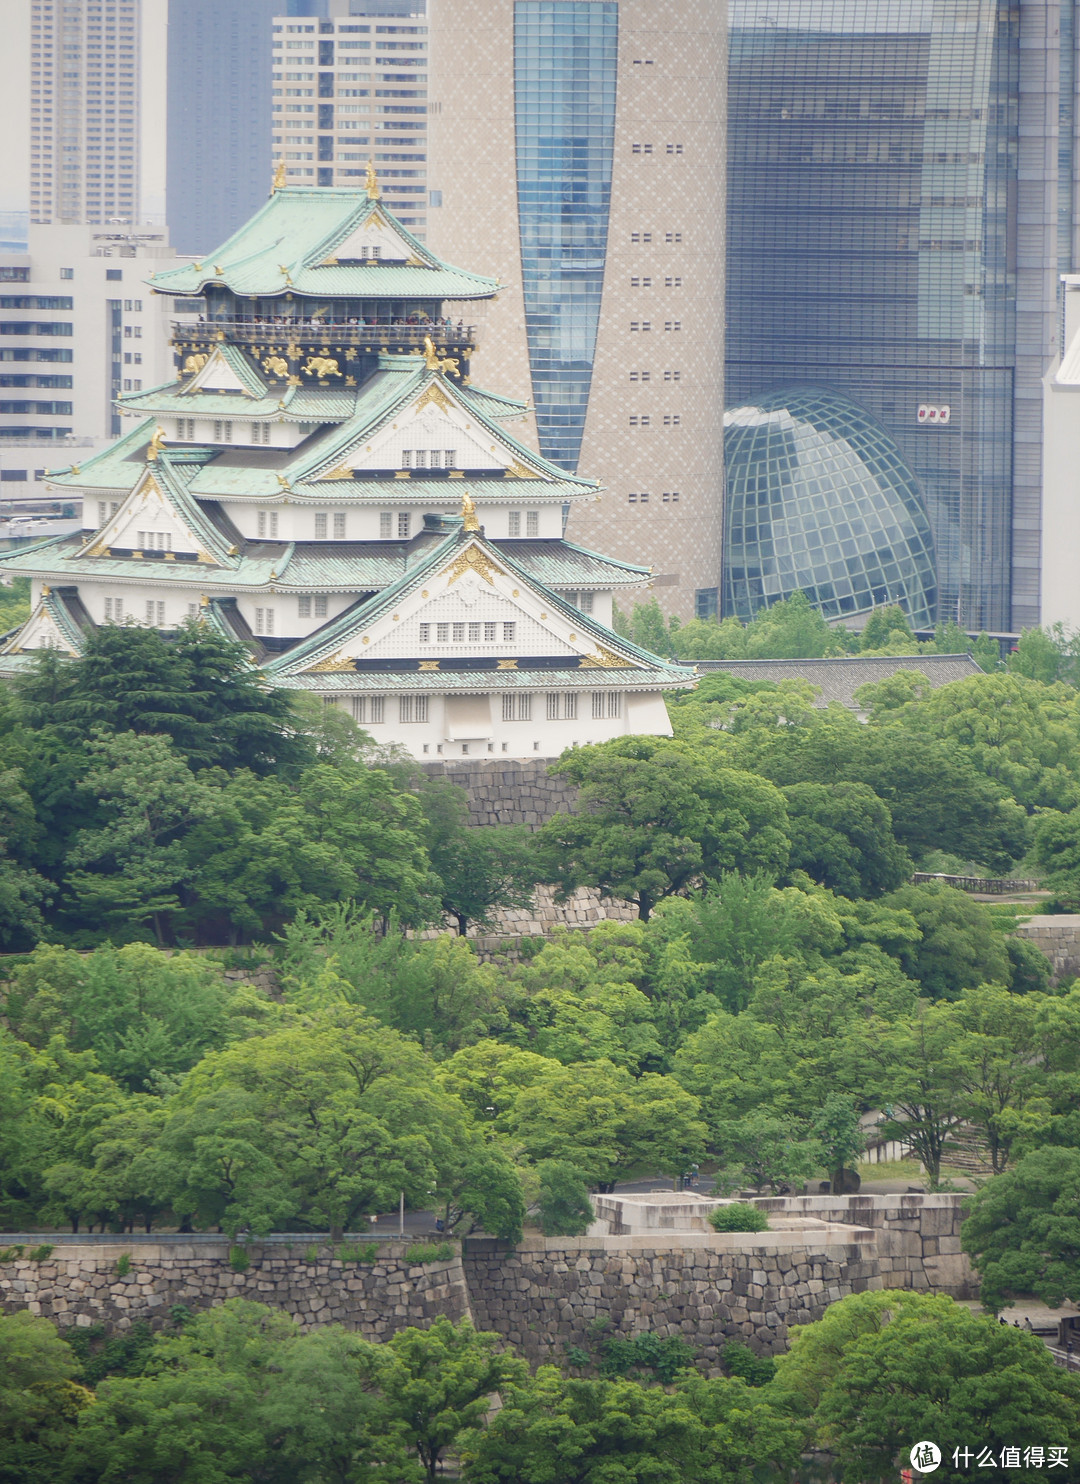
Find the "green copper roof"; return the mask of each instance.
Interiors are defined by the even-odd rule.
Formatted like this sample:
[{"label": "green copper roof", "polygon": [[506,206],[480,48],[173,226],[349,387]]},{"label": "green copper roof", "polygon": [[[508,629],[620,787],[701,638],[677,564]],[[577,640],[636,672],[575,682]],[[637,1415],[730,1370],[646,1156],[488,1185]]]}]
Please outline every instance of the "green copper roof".
[{"label": "green copper roof", "polygon": [[[381,201],[369,200],[364,193],[334,189],[286,187],[276,190],[261,209],[220,247],[199,263],[152,274],[151,283],[160,292],[183,295],[199,294],[208,283],[226,287],[238,294],[268,296],[290,293],[323,297],[408,298],[432,300],[489,298],[497,291],[497,281],[445,264],[403,227]],[[335,262],[336,250],[376,212],[382,216],[408,249],[403,261]]]},{"label": "green copper roof", "polygon": [[[626,664],[626,668],[640,676],[644,670],[676,682],[690,680],[693,670],[669,663],[622,638],[531,577],[526,567],[508,555],[507,550],[487,541],[480,532],[467,532],[459,521],[454,521],[452,531],[410,567],[399,579],[367,601],[353,607],[267,664],[267,672],[275,677],[305,671],[339,651],[343,644],[359,630],[367,628],[398,602],[404,594],[420,586],[432,572],[443,566],[454,551],[474,544],[488,551],[501,566],[543,594],[545,601],[578,629]],[[584,672],[595,676],[609,673],[607,667]],[[496,672],[484,671],[486,687],[488,675]]]}]

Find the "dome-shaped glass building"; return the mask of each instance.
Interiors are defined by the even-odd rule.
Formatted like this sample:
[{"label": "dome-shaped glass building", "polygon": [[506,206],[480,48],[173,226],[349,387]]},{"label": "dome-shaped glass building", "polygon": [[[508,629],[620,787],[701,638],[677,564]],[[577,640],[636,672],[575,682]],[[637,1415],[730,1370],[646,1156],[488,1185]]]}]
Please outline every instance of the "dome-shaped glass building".
[{"label": "dome-shaped glass building", "polygon": [[930,626],[936,618],[937,588],[933,539],[916,480],[888,433],[865,410],[841,395],[818,387],[793,387],[776,390],[724,414],[724,436],[727,498],[724,573],[724,612],[748,622],[758,610],[802,590],[828,619],[851,617],[883,604],[899,604],[915,628]]}]

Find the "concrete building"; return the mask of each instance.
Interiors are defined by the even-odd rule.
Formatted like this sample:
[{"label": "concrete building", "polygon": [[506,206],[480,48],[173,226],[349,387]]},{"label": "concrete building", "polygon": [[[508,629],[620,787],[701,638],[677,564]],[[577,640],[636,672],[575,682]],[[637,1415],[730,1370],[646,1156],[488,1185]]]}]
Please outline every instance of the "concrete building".
[{"label": "concrete building", "polygon": [[95,226],[32,225],[27,254],[0,254],[0,482],[22,484],[22,494],[45,494],[45,470],[97,448],[118,434],[122,423],[113,399],[163,382],[171,368],[169,301],[151,294],[143,282],[151,270],[176,262],[163,231],[141,233]]},{"label": "concrete building", "polygon": [[327,0],[329,16],[318,20],[279,15],[273,19],[271,149],[274,161],[283,163],[288,185],[360,189],[369,159],[375,162],[386,201],[409,231],[424,239],[427,213],[428,37],[423,0]]},{"label": "concrete building", "polygon": [[1042,588],[1041,622],[1045,625],[1060,623],[1070,630],[1080,631],[1080,275],[1065,275],[1062,279],[1063,303],[1063,350],[1044,378],[1044,398]]},{"label": "concrete building", "polygon": [[291,16],[325,14],[325,0],[227,0],[169,0],[167,59],[167,222],[177,252],[197,255],[229,237],[265,200],[273,168],[271,141],[271,63],[274,16],[283,9]]},{"label": "concrete building", "polygon": [[138,102],[140,86],[140,0],[32,0],[31,39],[31,153],[30,218],[33,223],[135,224],[140,220],[139,197],[140,137]]},{"label": "concrete building", "polygon": [[934,535],[939,577],[938,616],[976,630],[1006,631],[1039,622],[1042,376],[1057,351],[1056,273],[1073,267],[1077,241],[1075,8],[1052,1],[899,0],[885,7],[867,0],[732,2],[729,89],[727,400],[733,406],[800,383],[836,390],[857,402],[883,425],[920,481]]},{"label": "concrete building", "polygon": [[533,404],[535,447],[567,471],[588,467],[605,487],[601,503],[569,510],[566,533],[572,539],[652,566],[659,603],[684,618],[717,612],[721,562],[723,357],[724,6],[705,0],[429,0],[431,112],[429,241],[450,258],[467,258],[506,286],[483,316],[483,375]]}]

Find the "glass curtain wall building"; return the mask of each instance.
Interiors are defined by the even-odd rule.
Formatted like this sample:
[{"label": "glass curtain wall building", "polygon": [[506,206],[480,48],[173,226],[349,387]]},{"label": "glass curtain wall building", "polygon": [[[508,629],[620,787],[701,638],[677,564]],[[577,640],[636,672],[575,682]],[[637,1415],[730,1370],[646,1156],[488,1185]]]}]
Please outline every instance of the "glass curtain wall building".
[{"label": "glass curtain wall building", "polygon": [[566,534],[571,541],[653,566],[656,595],[663,608],[684,618],[718,611],[723,507],[723,309],[725,5],[714,0],[429,0],[430,52],[429,240],[450,261],[465,257],[505,285],[484,318],[474,374],[482,384],[503,384],[532,405],[525,437],[567,471],[588,467],[605,487],[601,498],[568,511]]},{"label": "glass curtain wall building", "polygon": [[618,3],[517,0],[514,9],[515,122],[518,209],[525,314],[540,451],[572,472],[577,468],[591,386],[608,238],[617,83]]},{"label": "glass curtain wall building", "polygon": [[[1072,234],[1070,114],[1058,157],[1058,52],[1046,6],[1001,4],[988,0],[731,0],[729,110],[727,401],[731,407],[793,382],[829,386],[854,398],[884,425],[920,482],[937,546],[940,617],[999,631],[1038,619],[1039,379],[1055,347],[1053,262]],[[1042,37],[1041,66],[1020,71],[1022,26],[1029,39]]]}]

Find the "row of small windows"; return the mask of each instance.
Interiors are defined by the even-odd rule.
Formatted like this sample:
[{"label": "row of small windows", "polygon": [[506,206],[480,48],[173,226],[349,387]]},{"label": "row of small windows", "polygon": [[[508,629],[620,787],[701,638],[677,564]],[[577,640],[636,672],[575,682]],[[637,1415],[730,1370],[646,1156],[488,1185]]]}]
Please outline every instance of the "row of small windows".
[{"label": "row of small windows", "polygon": [[167,532],[136,531],[138,549],[145,550],[153,550],[172,551],[172,534]]},{"label": "row of small windows", "polygon": [[[352,717],[361,725],[380,725],[386,722],[386,696],[363,696],[351,698]],[[501,718],[503,722],[533,721],[533,695],[529,693],[507,693],[501,697]],[[578,693],[548,693],[545,698],[545,720],[578,720]],[[622,715],[622,694],[618,692],[592,692],[591,697],[591,716],[593,720],[620,719]],[[429,721],[429,698],[425,696],[400,696],[398,700],[398,722],[402,724],[425,723]]]},{"label": "row of small windows", "polygon": [[[640,414],[638,415],[629,415],[629,427],[644,427],[651,426],[651,414]],[[667,427],[681,425],[681,414],[664,414],[663,419],[663,425]]]},{"label": "row of small windows", "polygon": [[468,622],[441,622],[433,624],[427,622],[419,624],[419,642],[430,643],[433,637],[437,643],[453,642],[488,643],[498,642],[500,627],[502,632],[501,639],[502,643],[514,643],[517,622],[509,621],[499,623],[495,621],[472,621]]},{"label": "row of small windows", "polygon": [[[628,503],[637,503],[641,504],[650,503],[651,497],[650,492],[633,492],[628,494]],[[672,504],[680,502],[680,494],[678,491],[662,492],[660,502]]]},{"label": "row of small windows", "polygon": [[[631,276],[630,283],[631,288],[647,288],[653,286],[652,276]],[[682,276],[669,276],[664,277],[664,287],[682,287]]]},{"label": "row of small windows", "polygon": [[[630,370],[628,379],[633,383],[647,383],[651,381],[651,370],[645,369],[641,370]],[[663,375],[664,382],[679,382],[681,378],[681,372],[677,370],[664,370]]]},{"label": "row of small windows", "polygon": [[402,469],[442,468],[451,469],[456,467],[456,449],[404,449],[402,453]]},{"label": "row of small windows", "polygon": [[[631,321],[630,326],[631,332],[649,332],[653,329],[652,321]],[[681,321],[674,320],[663,322],[663,329],[667,332],[676,332],[681,331]]]},{"label": "row of small windows", "polygon": [[[653,143],[632,143],[632,153],[636,155],[652,155],[654,151]],[[682,156],[683,152],[683,145],[679,143],[666,143],[665,148],[666,154]]]},{"label": "row of small windows", "polygon": [[[650,244],[653,240],[653,233],[649,231],[633,231],[630,235],[631,244]],[[667,244],[681,244],[683,240],[683,232],[669,231],[664,234],[664,239]]]}]

